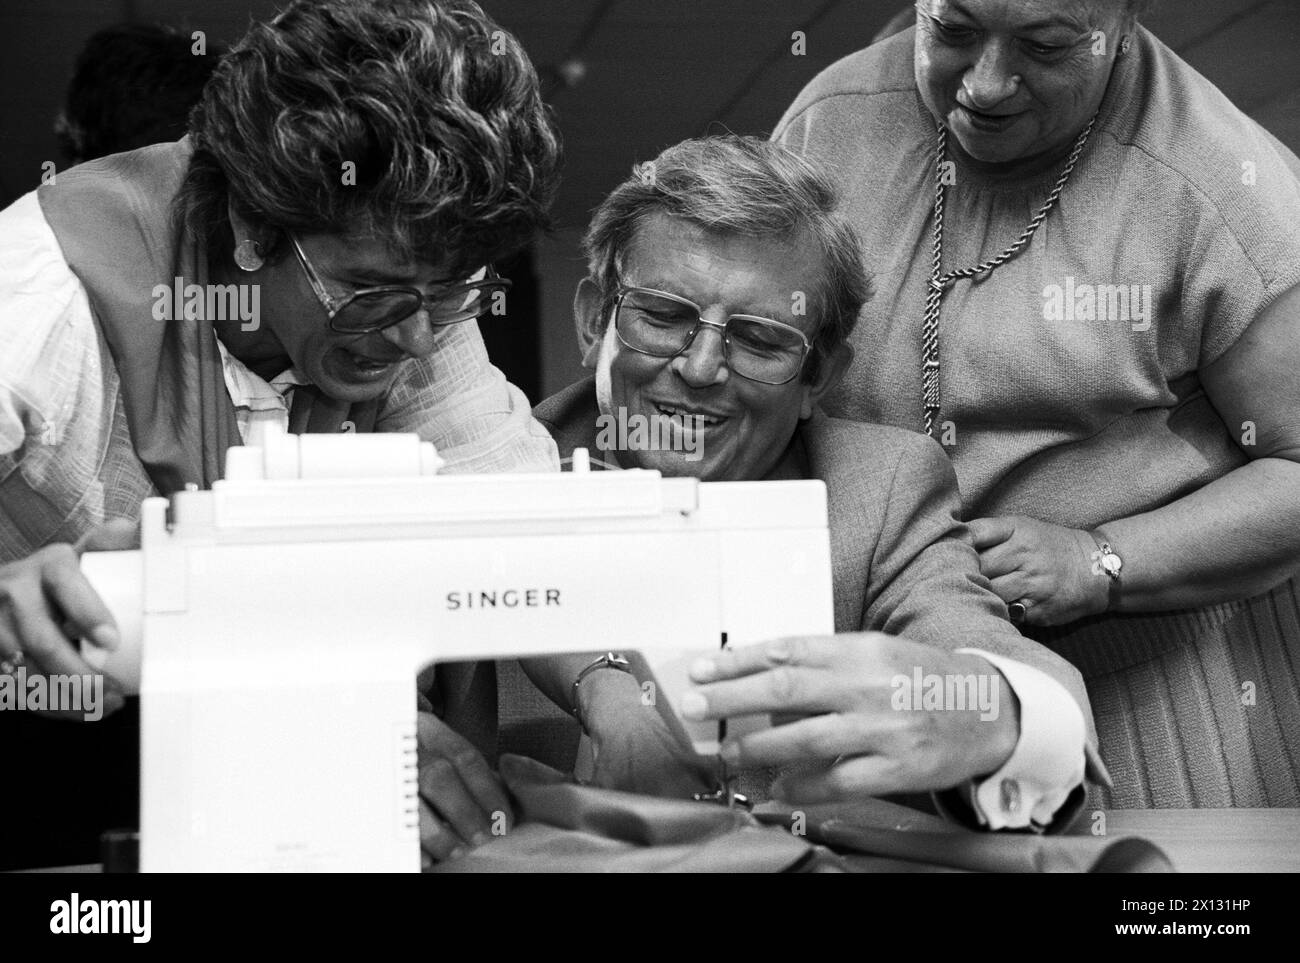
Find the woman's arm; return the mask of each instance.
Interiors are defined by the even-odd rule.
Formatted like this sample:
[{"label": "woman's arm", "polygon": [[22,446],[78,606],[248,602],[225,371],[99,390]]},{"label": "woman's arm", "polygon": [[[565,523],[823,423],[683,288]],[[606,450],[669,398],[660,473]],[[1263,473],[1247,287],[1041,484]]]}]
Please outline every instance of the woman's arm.
[{"label": "woman's arm", "polygon": [[[1300,287],[1290,289],[1263,310],[1229,350],[1198,373],[1210,400],[1251,462],[1159,509],[1112,521],[1100,527],[1123,560],[1119,612],[1157,611],[1198,607],[1258,595],[1300,570]],[[971,522],[983,571],[1006,602],[1028,599],[1031,603],[1026,619],[1033,624],[1057,624],[1107,609],[1109,580],[1092,572],[1093,541],[1076,531],[1032,520],[1004,516]]]},{"label": "woman's arm", "polygon": [[1268,589],[1300,569],[1300,288],[1292,288],[1263,310],[1233,346],[1199,374],[1208,397],[1251,462],[1161,509],[1106,524],[1105,530],[1124,559],[1120,611],[1140,611],[1195,607],[1252,596]]},{"label": "woman's arm", "polygon": [[600,652],[522,659],[521,664],[532,682],[559,707],[572,713],[576,707],[592,743],[595,764],[592,781],[599,786],[668,797],[689,798],[693,793],[715,789],[716,778],[710,764],[694,754],[691,748],[680,744],[658,713],[654,700],[646,698],[639,680],[630,673],[604,667],[586,674],[575,690],[574,682],[582,671],[606,653]]}]

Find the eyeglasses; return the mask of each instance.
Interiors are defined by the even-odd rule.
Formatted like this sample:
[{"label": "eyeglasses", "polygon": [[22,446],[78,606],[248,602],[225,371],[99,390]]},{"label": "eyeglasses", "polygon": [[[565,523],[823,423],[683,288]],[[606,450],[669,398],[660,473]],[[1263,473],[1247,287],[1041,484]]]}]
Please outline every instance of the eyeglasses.
[{"label": "eyeglasses", "polygon": [[699,305],[679,296],[649,288],[622,286],[618,292],[614,309],[614,323],[618,339],[631,350],[654,357],[673,358],[687,351],[702,325],[721,329],[726,363],[738,375],[757,382],[773,385],[786,384],[798,375],[811,349],[808,338],[795,327],[775,320],[744,314],[730,315],[723,324],[704,320]]},{"label": "eyeglasses", "polygon": [[384,286],[359,289],[340,299],[330,295],[296,238],[289,234],[292,246],[316,295],[326,310],[331,330],[342,333],[366,333],[380,330],[399,324],[423,308],[427,310],[430,323],[436,326],[452,325],[480,317],[492,308],[497,292],[504,292],[512,286],[510,281],[499,276],[491,265],[480,269],[470,279],[449,285],[435,294],[429,294],[417,288],[402,286]]}]

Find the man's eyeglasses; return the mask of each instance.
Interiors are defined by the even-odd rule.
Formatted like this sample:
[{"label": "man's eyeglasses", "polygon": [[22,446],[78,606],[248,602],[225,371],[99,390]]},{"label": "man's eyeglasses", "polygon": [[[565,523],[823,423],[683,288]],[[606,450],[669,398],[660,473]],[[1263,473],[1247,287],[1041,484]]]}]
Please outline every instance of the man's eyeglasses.
[{"label": "man's eyeglasses", "polygon": [[723,324],[702,319],[700,307],[687,299],[665,292],[647,288],[621,286],[615,302],[614,323],[618,339],[631,350],[655,357],[672,358],[687,351],[702,326],[718,327],[722,332],[725,359],[729,368],[738,375],[764,384],[777,385],[788,383],[798,375],[811,349],[808,338],[795,327],[775,320],[744,314],[730,315]]},{"label": "man's eyeglasses", "polygon": [[427,311],[430,323],[436,326],[452,325],[480,317],[492,308],[496,293],[508,290],[512,282],[499,276],[490,265],[480,269],[470,279],[447,286],[432,295],[417,288],[402,286],[384,286],[359,289],[342,298],[336,298],[327,291],[296,238],[289,234],[292,246],[316,295],[326,310],[331,330],[342,333],[365,333],[382,330],[402,322],[423,308]]}]

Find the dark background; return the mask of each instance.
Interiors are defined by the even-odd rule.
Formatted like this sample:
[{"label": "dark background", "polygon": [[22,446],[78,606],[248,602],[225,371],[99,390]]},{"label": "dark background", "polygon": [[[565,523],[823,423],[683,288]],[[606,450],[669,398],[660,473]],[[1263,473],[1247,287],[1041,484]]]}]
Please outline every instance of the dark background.
[{"label": "dark background", "polygon": [[[569,306],[574,285],[584,272],[577,244],[592,207],[639,162],[682,138],[725,129],[741,133],[767,133],[802,86],[827,64],[861,47],[905,4],[902,0],[480,0],[489,13],[519,37],[537,65],[559,117],[566,145],[565,180],[556,209],[557,232],[534,250],[538,327],[532,330],[511,329],[488,339],[495,358],[517,332],[516,354],[532,364],[520,384],[535,395],[556,391],[580,375]],[[160,22],[229,42],[239,38],[249,19],[269,17],[278,5],[267,0],[5,0],[0,9],[0,207],[39,184],[42,161],[58,159],[52,128],[77,51],[93,31],[120,21]],[[1300,0],[1164,0],[1144,23],[1239,105],[1295,151],[1300,144]],[[578,83],[566,86],[560,66],[578,61],[586,72]],[[806,33],[806,55],[793,55],[791,35],[797,29]]]}]

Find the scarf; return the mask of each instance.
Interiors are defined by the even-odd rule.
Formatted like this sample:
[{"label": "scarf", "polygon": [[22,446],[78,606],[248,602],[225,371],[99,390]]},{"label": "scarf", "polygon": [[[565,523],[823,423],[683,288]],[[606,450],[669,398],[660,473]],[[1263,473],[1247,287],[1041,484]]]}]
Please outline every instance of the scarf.
[{"label": "scarf", "polygon": [[[220,478],[225,450],[240,443],[234,408],[226,388],[212,322],[204,318],[155,319],[156,287],[179,283],[207,289],[209,275],[206,245],[179,228],[172,216],[172,202],[181,187],[193,152],[187,138],[97,160],[61,173],[38,190],[38,199],[69,266],[84,286],[94,316],[119,372],[124,407],[135,452],[158,492],[166,496],[192,482],[205,489]],[[375,401],[354,405],[328,398],[313,386],[295,388],[289,430],[296,432],[336,432],[349,419],[358,431],[372,431],[378,406]]]}]

